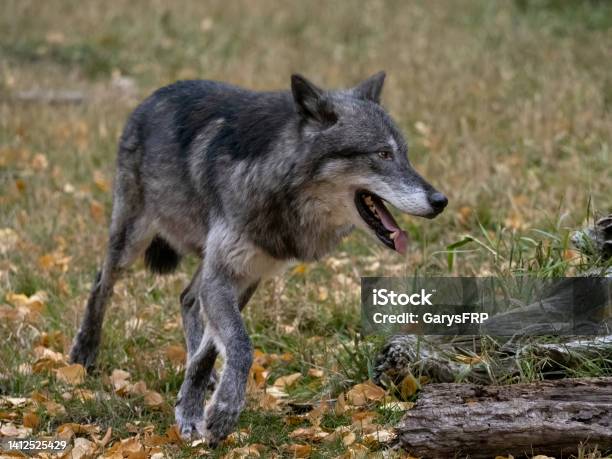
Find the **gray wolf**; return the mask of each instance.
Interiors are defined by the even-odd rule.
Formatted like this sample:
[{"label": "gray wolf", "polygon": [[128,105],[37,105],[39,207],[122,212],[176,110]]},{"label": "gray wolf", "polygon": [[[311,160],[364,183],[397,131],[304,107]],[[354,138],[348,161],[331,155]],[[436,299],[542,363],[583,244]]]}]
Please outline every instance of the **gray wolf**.
[{"label": "gray wolf", "polygon": [[[216,81],[182,81],[157,90],[131,113],[119,142],[109,242],[103,265],[94,282],[82,321],[71,350],[71,360],[92,368],[98,351],[105,308],[117,277],[143,253],[146,265],[157,274],[175,270],[183,254],[194,253],[202,260],[191,282],[181,295],[181,306],[188,356],[184,381],[177,397],[175,416],[183,437],[202,436],[213,446],[233,431],[245,401],[245,390],[252,359],[252,345],[240,314],[261,281],[275,274],[293,260],[316,261],[330,252],[355,226],[363,229],[386,247],[404,253],[408,237],[385,206],[385,201],[403,213],[432,218],[442,211],[447,203],[446,197],[431,186],[410,166],[405,139],[379,102],[385,76],[382,71],[350,89],[325,91],[298,74],[291,77],[291,92],[254,92]],[[213,365],[220,352],[225,366],[205,409],[205,391],[213,373]]]}]

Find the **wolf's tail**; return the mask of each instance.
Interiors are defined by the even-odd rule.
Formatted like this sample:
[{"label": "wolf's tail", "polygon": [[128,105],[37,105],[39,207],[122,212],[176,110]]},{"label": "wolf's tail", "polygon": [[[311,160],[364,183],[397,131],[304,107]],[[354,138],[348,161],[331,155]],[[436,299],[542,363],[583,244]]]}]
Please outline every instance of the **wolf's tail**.
[{"label": "wolf's tail", "polygon": [[180,254],[168,244],[168,242],[159,236],[156,236],[146,250],[144,257],[146,267],[153,273],[162,274],[168,274],[173,272],[179,265],[181,258]]}]

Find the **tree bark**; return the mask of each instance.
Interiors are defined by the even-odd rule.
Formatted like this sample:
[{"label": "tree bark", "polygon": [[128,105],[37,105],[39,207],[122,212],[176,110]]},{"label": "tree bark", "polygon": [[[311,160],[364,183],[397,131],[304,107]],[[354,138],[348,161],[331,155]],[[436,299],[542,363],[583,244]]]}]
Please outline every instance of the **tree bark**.
[{"label": "tree bark", "polygon": [[557,457],[567,457],[571,454],[576,454],[579,446],[597,447],[601,453],[612,449],[612,378],[588,378],[584,379],[569,379],[503,386],[485,386],[449,383],[425,385],[415,406],[407,412],[397,427],[399,445],[414,456],[425,458],[451,458],[456,457],[489,458],[501,455],[518,457],[529,455],[542,454]]}]

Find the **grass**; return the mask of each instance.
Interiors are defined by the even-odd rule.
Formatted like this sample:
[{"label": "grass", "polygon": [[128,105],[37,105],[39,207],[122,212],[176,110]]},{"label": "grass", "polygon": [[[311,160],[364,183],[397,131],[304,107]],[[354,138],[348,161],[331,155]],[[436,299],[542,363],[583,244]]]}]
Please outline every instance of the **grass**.
[{"label": "grass", "polygon": [[[586,225],[591,215],[612,211],[610,190],[612,135],[612,4],[607,2],[541,1],[490,2],[483,0],[392,2],[295,3],[206,1],[170,4],[119,0],[99,2],[8,0],[0,24],[0,228],[10,228],[17,236],[0,257],[0,299],[7,303],[7,294],[47,292],[46,311],[32,323],[0,322],[0,394],[26,395],[41,389],[66,406],[66,415],[44,417],[39,430],[51,430],[64,422],[92,422],[113,429],[113,438],[125,438],[128,423],[153,424],[160,433],[173,423],[171,410],[182,376],[163,353],[168,345],[182,343],[177,298],[195,267],[195,260],[187,259],[179,273],[158,279],[144,272],[141,262],[117,285],[108,315],[97,377],[87,379],[83,387],[108,394],[104,378],[120,367],[162,394],[169,407],[161,411],[146,410],[138,400],[116,397],[94,402],[63,401],[63,387],[47,374],[23,374],[19,366],[33,361],[32,349],[43,333],[61,332],[63,338],[53,348],[64,352],[76,328],[92,280],[105,248],[116,142],[126,116],[136,103],[157,87],[181,78],[211,78],[259,89],[287,88],[290,73],[298,71],[331,88],[352,84],[382,68],[389,74],[382,100],[409,139],[411,159],[417,169],[450,197],[450,208],[435,221],[401,218],[412,239],[405,259],[380,248],[363,234],[355,233],[323,262],[299,268],[263,285],[244,314],[256,348],[266,353],[291,353],[291,363],[271,365],[270,378],[318,367],[326,372],[322,381],[305,376],[290,393],[297,400],[308,401],[335,394],[368,378],[378,341],[359,337],[358,276],[413,273],[471,275],[531,273],[543,276],[574,274],[587,263],[569,247],[569,231]],[[294,426],[287,426],[284,413],[266,413],[250,405],[241,418],[240,427],[251,432],[237,444],[264,443],[268,454],[283,454]],[[82,90],[86,101],[78,105],[22,103],[13,96],[31,88]],[[348,451],[341,443],[316,444],[311,457],[335,457]],[[350,423],[346,416],[327,415],[323,422],[330,427]],[[591,361],[580,375],[602,374],[606,366]],[[397,415],[381,412],[382,423],[392,425]],[[524,377],[538,378],[537,368]]]}]

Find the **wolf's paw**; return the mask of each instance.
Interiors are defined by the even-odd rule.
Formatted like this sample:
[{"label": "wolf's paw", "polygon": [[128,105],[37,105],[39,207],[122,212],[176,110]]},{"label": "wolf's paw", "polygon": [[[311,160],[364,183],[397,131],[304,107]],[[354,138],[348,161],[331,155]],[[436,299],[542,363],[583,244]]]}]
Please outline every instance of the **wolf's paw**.
[{"label": "wolf's paw", "polygon": [[88,370],[93,369],[96,359],[99,345],[99,341],[91,338],[85,338],[78,334],[71,349],[69,357],[71,363],[77,363],[83,365]]},{"label": "wolf's paw", "polygon": [[217,400],[207,407],[205,417],[204,437],[211,448],[215,448],[218,444],[234,431],[238,421],[239,416],[242,410],[242,403],[230,403]]},{"label": "wolf's paw", "polygon": [[204,413],[203,406],[199,409],[195,406],[189,406],[185,409],[179,400],[175,408],[175,417],[180,435],[183,440],[189,440],[204,437]]}]

